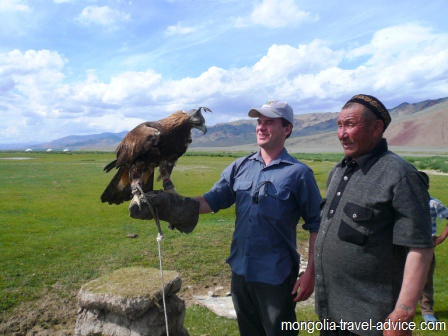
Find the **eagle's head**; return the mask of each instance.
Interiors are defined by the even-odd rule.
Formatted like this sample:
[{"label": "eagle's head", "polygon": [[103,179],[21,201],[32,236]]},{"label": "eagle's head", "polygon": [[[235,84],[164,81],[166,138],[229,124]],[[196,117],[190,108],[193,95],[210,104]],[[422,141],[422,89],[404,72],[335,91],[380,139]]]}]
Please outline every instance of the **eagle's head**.
[{"label": "eagle's head", "polygon": [[204,135],[207,131],[207,128],[205,124],[205,119],[202,115],[201,111],[203,108],[205,112],[211,112],[210,108],[204,107],[199,107],[197,110],[193,109],[187,112],[188,115],[190,120],[193,127],[198,129],[202,131]]}]

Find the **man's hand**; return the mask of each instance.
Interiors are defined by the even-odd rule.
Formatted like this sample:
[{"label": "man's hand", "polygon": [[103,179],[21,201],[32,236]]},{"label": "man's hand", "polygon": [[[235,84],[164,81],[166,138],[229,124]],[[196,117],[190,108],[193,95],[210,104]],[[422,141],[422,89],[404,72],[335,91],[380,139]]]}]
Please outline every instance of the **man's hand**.
[{"label": "man's hand", "polygon": [[383,333],[384,336],[408,336],[412,335],[412,330],[409,330],[409,323],[413,322],[415,313],[415,308],[407,307],[403,305],[396,308],[387,318],[385,322],[388,322],[389,328],[388,330],[384,330]]},{"label": "man's hand", "polygon": [[314,291],[315,278],[314,271],[310,271],[308,268],[298,279],[293,289],[293,294],[295,294],[293,301],[296,302],[307,300],[312,294]]},{"label": "man's hand", "polygon": [[298,279],[293,289],[292,295],[295,295],[293,301],[296,302],[307,300],[311,296],[314,291],[315,281],[315,264],[314,257],[315,241],[317,236],[317,232],[310,232],[308,251],[308,262],[307,267],[305,271]]},{"label": "man's hand", "polygon": [[[441,236],[434,236],[434,245],[437,246],[442,243],[444,242],[448,235],[448,224],[443,231],[440,235]],[[448,219],[447,217],[446,219]]]},{"label": "man's hand", "polygon": [[383,336],[408,336],[412,335],[412,330],[408,330],[409,322],[413,322],[417,303],[421,295],[422,290],[425,284],[429,268],[434,252],[434,248],[410,248],[406,260],[402,284],[399,296],[394,310],[390,313],[385,322],[390,322],[390,330],[383,330]]}]

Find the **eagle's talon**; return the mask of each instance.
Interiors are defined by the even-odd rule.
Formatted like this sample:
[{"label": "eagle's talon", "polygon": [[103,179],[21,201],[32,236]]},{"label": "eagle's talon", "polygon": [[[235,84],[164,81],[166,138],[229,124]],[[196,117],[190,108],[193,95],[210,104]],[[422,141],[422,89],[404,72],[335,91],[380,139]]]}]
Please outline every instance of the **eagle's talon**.
[{"label": "eagle's talon", "polygon": [[141,211],[142,210],[141,201],[140,197],[138,195],[134,194],[134,196],[131,202],[131,203],[134,202],[138,205],[139,211]]},{"label": "eagle's talon", "polygon": [[135,196],[137,196],[141,194],[141,189],[139,185],[137,184],[133,184],[131,187],[131,193]]}]

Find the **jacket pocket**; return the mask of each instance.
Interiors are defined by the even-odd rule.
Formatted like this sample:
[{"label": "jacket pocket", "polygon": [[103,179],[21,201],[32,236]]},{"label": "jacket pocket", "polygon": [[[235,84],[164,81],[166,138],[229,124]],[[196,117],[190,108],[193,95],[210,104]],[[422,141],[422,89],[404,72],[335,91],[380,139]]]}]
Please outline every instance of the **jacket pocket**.
[{"label": "jacket pocket", "polygon": [[368,235],[361,232],[357,230],[351,226],[346,222],[342,220],[339,227],[338,234],[339,238],[344,241],[358,245],[362,246],[366,244],[368,237]]},{"label": "jacket pocket", "polygon": [[363,206],[354,203],[348,202],[344,207],[344,214],[349,218],[346,220],[342,219],[339,227],[338,234],[339,238],[344,241],[352,243],[361,246],[366,244],[369,236],[370,232],[371,219],[373,218],[374,214],[373,210]]}]

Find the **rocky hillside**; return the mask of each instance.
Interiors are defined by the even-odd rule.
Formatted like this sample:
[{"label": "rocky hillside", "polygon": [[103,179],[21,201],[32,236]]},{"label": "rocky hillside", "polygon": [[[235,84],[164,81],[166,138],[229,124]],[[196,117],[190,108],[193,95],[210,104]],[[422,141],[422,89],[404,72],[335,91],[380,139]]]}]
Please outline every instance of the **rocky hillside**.
[{"label": "rocky hillside", "polygon": [[[256,119],[248,119],[229,123],[219,124],[209,127],[207,134],[203,135],[199,132],[194,132],[192,147],[222,147],[242,145],[254,143],[255,137]],[[291,138],[299,137],[314,134],[320,134],[329,132],[335,130],[336,124],[337,113],[321,112],[323,113],[316,113],[297,115],[295,117],[293,132]]]},{"label": "rocky hillside", "polygon": [[435,105],[437,105],[446,102],[448,98],[439,98],[441,99],[431,100],[426,100],[418,103],[412,104],[405,102],[396,107],[391,110],[390,111],[392,118],[396,118],[409,116],[415,113],[429,108]]},{"label": "rocky hillside", "polygon": [[[427,147],[448,148],[448,98],[433,100],[428,100],[413,104],[403,103],[390,110],[392,122],[385,134],[390,146]],[[338,112],[320,112],[315,113],[296,115],[292,134],[287,143],[288,147],[297,150],[341,150],[336,134],[336,121]],[[190,146],[191,150],[203,148],[246,150],[256,148],[255,137],[256,119],[244,119],[237,121],[209,126],[206,136],[197,130],[193,130],[193,142]],[[82,136],[71,136],[55,140],[49,143],[37,145],[30,148],[37,149],[52,148],[56,150],[67,148],[71,150],[90,150],[113,151],[127,132],[120,133],[107,133]]]},{"label": "rocky hillside", "polygon": [[415,113],[394,119],[389,127],[386,131],[385,136],[388,140],[389,144],[393,146],[424,147],[448,147],[448,100],[444,99],[441,103],[430,105],[430,106]]}]

